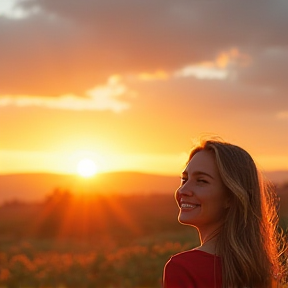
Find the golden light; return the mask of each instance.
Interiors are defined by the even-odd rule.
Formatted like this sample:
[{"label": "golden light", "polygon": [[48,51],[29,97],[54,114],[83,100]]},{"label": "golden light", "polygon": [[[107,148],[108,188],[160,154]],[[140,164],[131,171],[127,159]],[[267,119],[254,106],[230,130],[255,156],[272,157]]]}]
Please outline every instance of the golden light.
[{"label": "golden light", "polygon": [[83,177],[90,177],[94,176],[97,172],[98,168],[93,160],[86,158],[84,159],[83,159],[78,162],[77,169],[78,174]]}]

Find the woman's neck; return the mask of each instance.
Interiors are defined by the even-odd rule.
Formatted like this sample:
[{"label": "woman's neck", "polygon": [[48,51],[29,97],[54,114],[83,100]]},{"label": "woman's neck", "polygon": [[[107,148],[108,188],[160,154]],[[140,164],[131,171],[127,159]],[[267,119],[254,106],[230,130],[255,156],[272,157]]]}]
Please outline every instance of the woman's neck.
[{"label": "woman's neck", "polygon": [[216,256],[216,251],[217,233],[202,234],[199,232],[200,241],[201,245],[195,249],[202,251],[212,254],[215,254]]}]

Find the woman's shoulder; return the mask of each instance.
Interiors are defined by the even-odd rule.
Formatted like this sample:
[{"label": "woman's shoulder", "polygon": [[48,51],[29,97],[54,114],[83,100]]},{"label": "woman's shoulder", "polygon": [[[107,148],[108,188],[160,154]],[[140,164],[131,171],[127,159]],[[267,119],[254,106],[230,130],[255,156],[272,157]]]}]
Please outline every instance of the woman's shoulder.
[{"label": "woman's shoulder", "polygon": [[214,259],[220,258],[214,254],[209,253],[201,250],[196,249],[192,249],[190,250],[184,251],[176,254],[171,257],[171,260],[176,261],[189,261],[189,262],[194,259],[198,259],[197,260],[201,259],[205,260]]},{"label": "woman's shoulder", "polygon": [[190,250],[189,250],[178,253],[172,256],[170,259],[166,264],[169,267],[183,267],[186,271],[186,269],[191,270],[191,269],[196,270],[202,269],[205,267],[209,268],[210,267],[214,267],[214,264],[219,265],[220,263],[220,258],[217,256],[200,250],[194,249]]}]

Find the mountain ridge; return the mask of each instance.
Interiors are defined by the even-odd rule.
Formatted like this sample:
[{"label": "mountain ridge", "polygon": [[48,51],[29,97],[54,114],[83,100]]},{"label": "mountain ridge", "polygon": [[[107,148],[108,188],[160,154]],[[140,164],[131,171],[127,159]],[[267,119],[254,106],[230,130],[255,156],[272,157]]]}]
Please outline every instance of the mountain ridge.
[{"label": "mountain ridge", "polygon": [[40,201],[53,192],[53,190],[58,189],[68,190],[75,194],[83,193],[108,194],[125,194],[142,193],[146,194],[157,193],[169,193],[173,194],[180,182],[179,177],[175,176],[151,174],[139,172],[121,171],[117,172],[98,173],[94,176],[89,178],[85,178],[72,174],[40,173],[27,173],[5,174],[0,175],[0,202],[16,200],[27,201]]},{"label": "mountain ridge", "polygon": [[[132,194],[171,193],[171,196],[179,185],[180,181],[178,175],[164,175],[154,174],[132,171],[118,171],[112,172],[99,173],[90,178],[85,178],[72,174],[44,173],[46,172],[33,173],[0,174],[0,204],[7,201],[19,200],[20,201],[41,201],[56,189],[60,189],[67,190],[75,194],[83,193],[104,194]],[[263,173],[266,178],[277,184],[281,185],[288,181],[288,170],[283,170],[279,171],[272,171]]]}]

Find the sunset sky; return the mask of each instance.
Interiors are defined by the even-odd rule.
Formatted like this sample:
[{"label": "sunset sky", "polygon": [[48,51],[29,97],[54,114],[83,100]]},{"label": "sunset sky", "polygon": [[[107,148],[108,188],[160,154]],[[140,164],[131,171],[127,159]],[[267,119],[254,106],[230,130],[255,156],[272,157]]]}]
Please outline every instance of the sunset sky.
[{"label": "sunset sky", "polygon": [[210,133],[219,135],[227,141],[241,146],[250,152],[262,170],[288,170],[288,16],[288,1],[233,1],[101,0],[0,0],[0,174],[31,172],[76,173],[77,162],[84,158],[92,159],[98,166],[99,171],[136,171],[174,175],[180,172],[192,145],[192,140],[200,135]]}]

